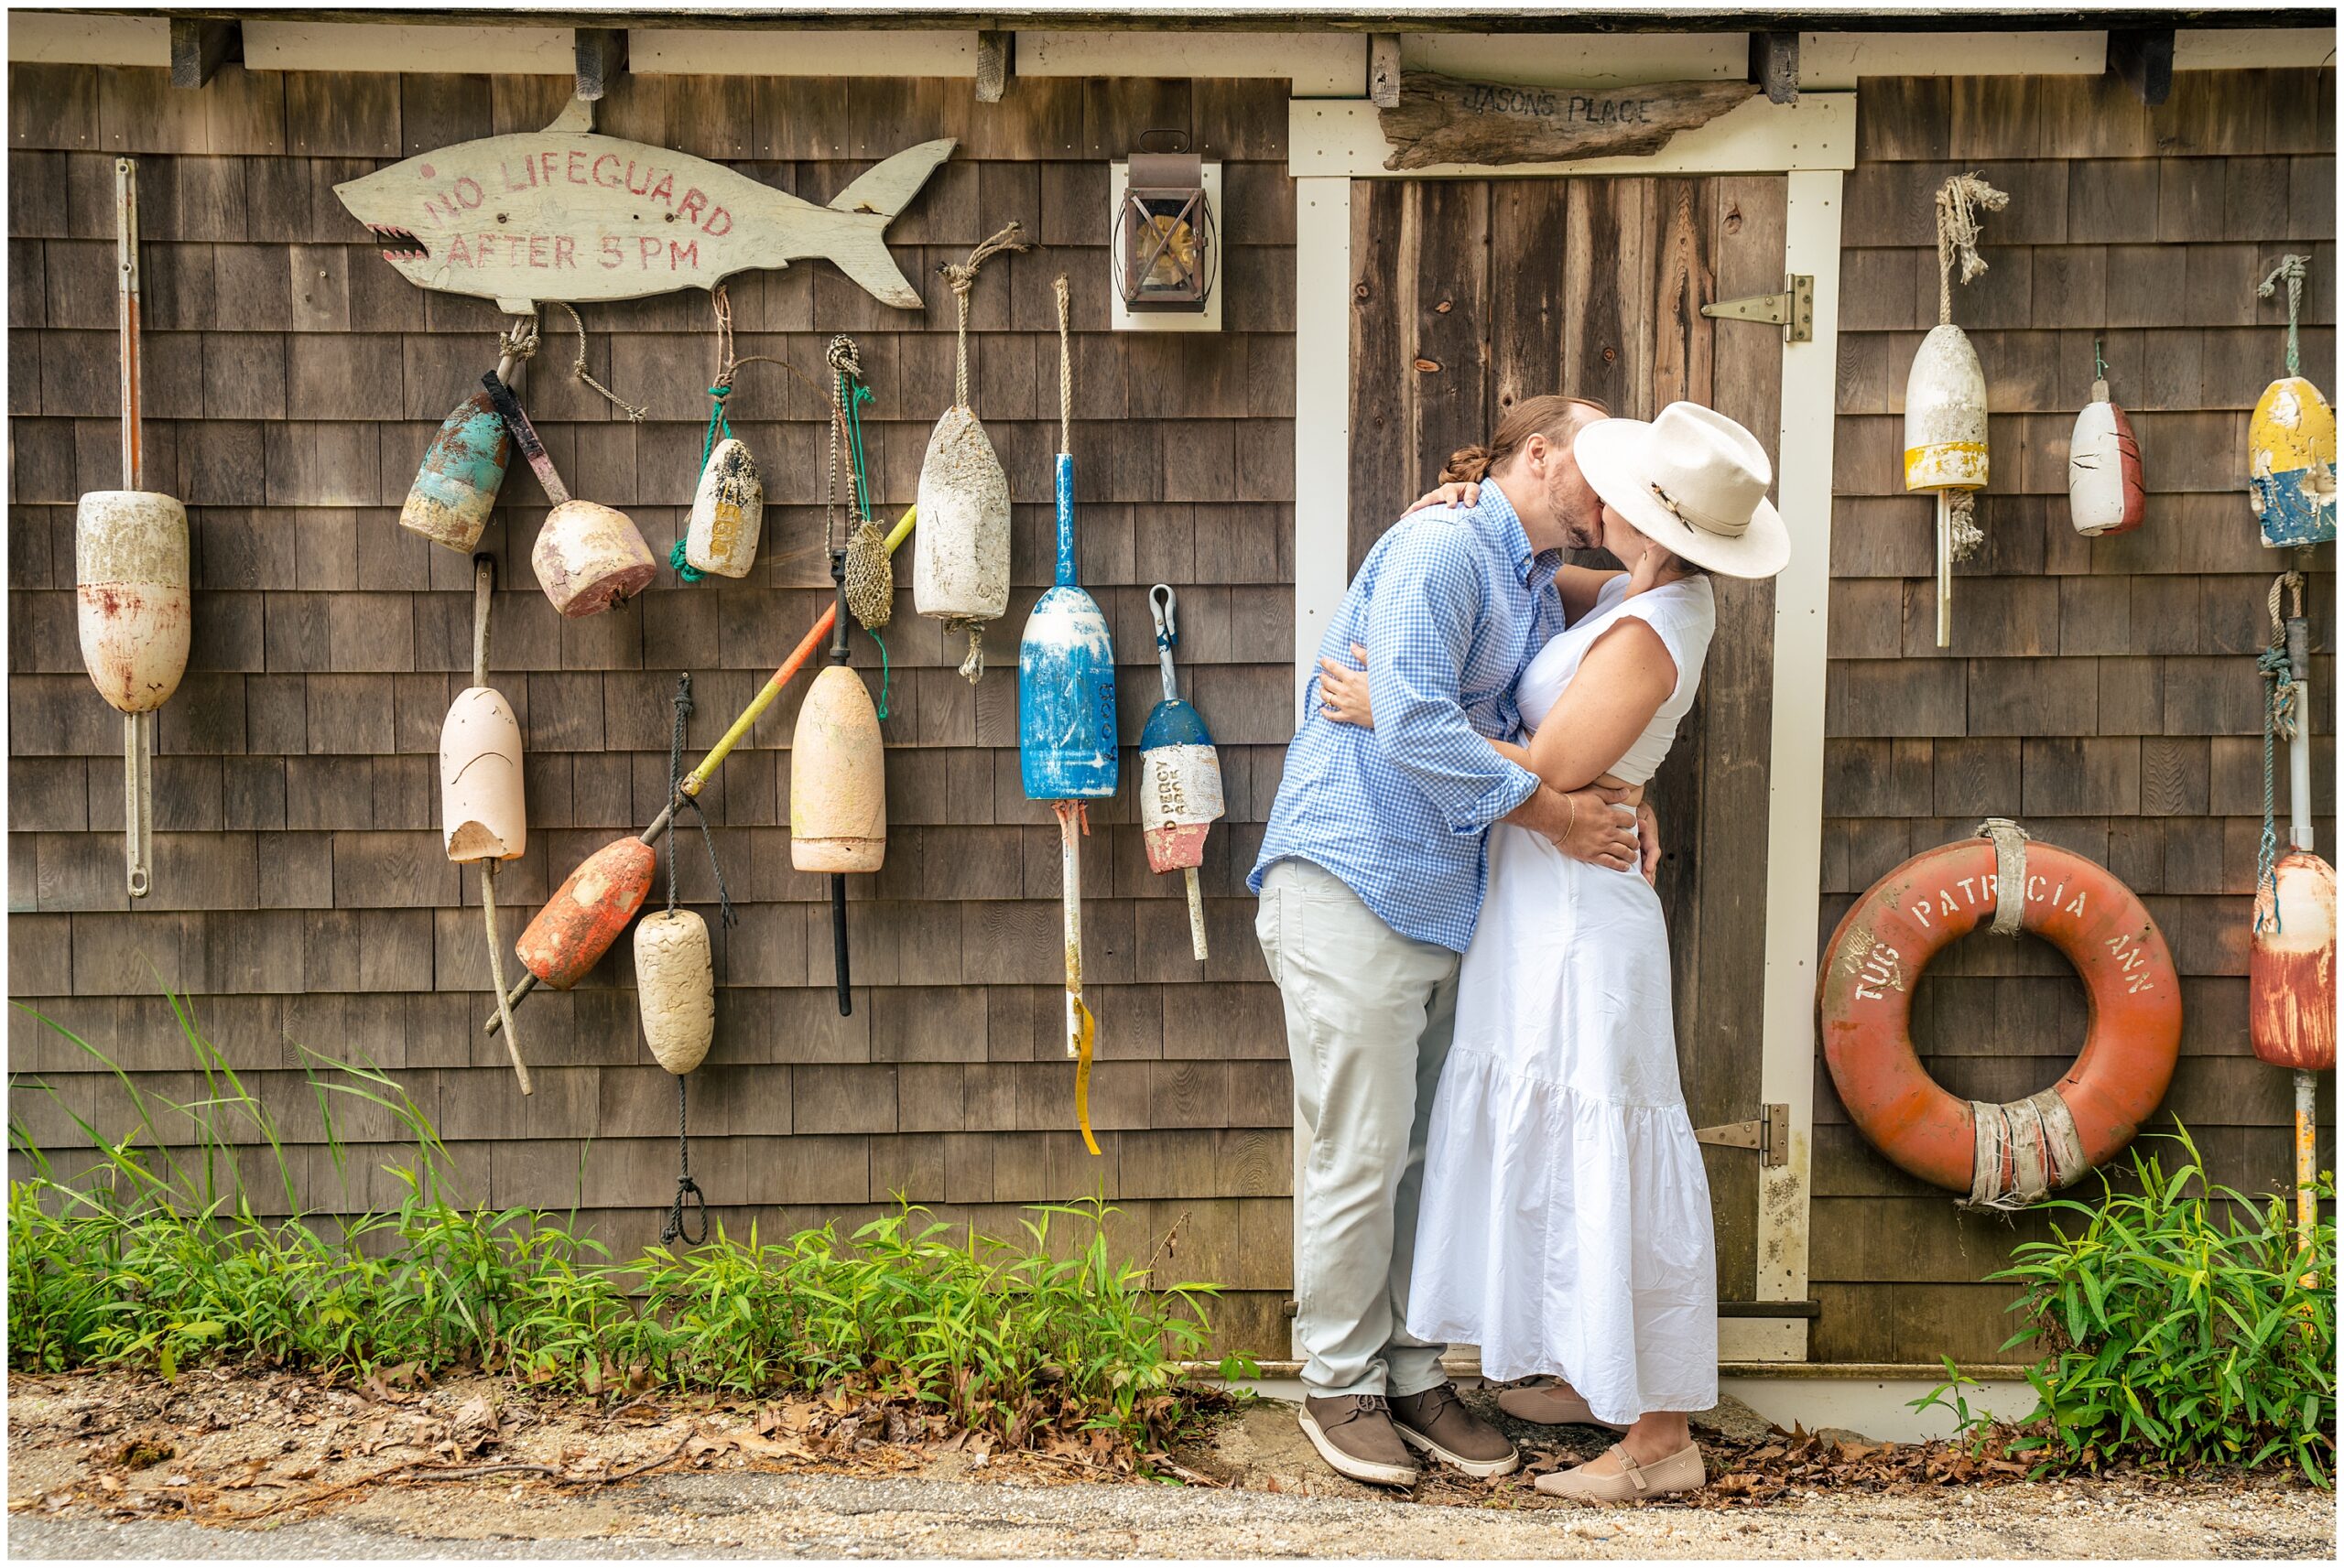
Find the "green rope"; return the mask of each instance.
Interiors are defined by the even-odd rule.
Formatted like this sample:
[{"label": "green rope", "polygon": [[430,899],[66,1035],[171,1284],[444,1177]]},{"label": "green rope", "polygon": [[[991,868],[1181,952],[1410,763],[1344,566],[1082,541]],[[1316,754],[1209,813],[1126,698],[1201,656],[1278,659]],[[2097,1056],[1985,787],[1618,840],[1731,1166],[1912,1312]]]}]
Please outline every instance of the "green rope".
[{"label": "green rope", "polygon": [[[2258,670],[2268,683],[2263,736],[2263,803],[2262,834],[2258,849],[2257,891],[2271,890],[2269,920],[2274,932],[2283,933],[2277,903],[2274,866],[2279,848],[2275,825],[2274,741],[2283,739],[2292,741],[2297,725],[2297,696],[2288,654],[2283,643],[2268,647],[2257,659]],[[2263,918],[2259,909],[2255,930],[2262,931]]]},{"label": "green rope", "polygon": [[[729,383],[720,383],[706,389],[712,401],[711,410],[704,439],[701,464],[704,470],[719,438],[728,439],[733,437],[725,410],[725,401],[732,389]],[[707,574],[693,568],[687,561],[687,539],[678,538],[671,549],[668,562],[683,581],[689,584],[701,581]]]},{"label": "green rope", "polygon": [[859,410],[861,405],[873,399],[872,390],[857,377],[847,383],[849,393],[845,400],[845,412],[849,433],[851,458],[854,477],[853,502],[857,523],[869,521],[872,515],[863,429]]},{"label": "green rope", "polygon": [[890,660],[886,645],[878,633],[866,628],[866,633],[879,647],[882,658],[883,675],[883,685],[877,706],[877,717],[883,721],[889,718],[888,698],[891,679]]}]

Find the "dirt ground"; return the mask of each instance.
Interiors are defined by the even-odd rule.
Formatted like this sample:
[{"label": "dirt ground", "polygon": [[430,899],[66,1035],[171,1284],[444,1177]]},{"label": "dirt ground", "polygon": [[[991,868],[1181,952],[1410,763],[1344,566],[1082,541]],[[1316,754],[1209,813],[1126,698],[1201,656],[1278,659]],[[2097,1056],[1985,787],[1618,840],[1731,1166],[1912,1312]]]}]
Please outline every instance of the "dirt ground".
[{"label": "dirt ground", "polygon": [[[1187,1483],[1135,1480],[1083,1454],[996,1454],[980,1440],[928,1434],[818,1405],[537,1399],[499,1379],[328,1388],[297,1378],[190,1372],[171,1385],[124,1376],[11,1377],[8,1407],[8,1552],[20,1557],[863,1557],[2140,1558],[2331,1559],[2338,1520],[2334,1495],[2280,1481],[2165,1481],[2144,1476],[2037,1485],[1989,1470],[1965,1484],[1944,1478],[1944,1462],[1844,1433],[1792,1441],[1731,1404],[1698,1422],[1714,1476],[1743,1476],[1742,1490],[1628,1509],[1587,1509],[1542,1498],[1519,1476],[1488,1484],[1438,1471],[1410,1498],[1346,1483],[1319,1465],[1285,1404],[1260,1400],[1219,1421],[1210,1436],[1174,1451]],[[1516,1427],[1535,1470],[1577,1461],[1601,1447],[1593,1432]]]}]

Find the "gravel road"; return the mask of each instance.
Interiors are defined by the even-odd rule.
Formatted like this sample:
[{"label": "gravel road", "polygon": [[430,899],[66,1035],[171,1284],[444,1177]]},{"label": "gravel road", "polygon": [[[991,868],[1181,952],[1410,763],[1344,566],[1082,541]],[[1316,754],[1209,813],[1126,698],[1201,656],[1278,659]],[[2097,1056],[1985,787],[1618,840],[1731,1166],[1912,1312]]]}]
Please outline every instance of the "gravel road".
[{"label": "gravel road", "polygon": [[689,1557],[1269,1558],[1296,1556],[1470,1558],[2108,1558],[2331,1560],[2338,1518],[2333,1496],[2295,1488],[2154,1493],[2040,1486],[1914,1496],[1839,1495],[1761,1509],[1503,1510],[1246,1491],[688,1471],[579,1497],[504,1485],[383,1489],[331,1517],[231,1531],[179,1521],[12,1518],[6,1535],[11,1555],[32,1560],[149,1557],[605,1559]]}]

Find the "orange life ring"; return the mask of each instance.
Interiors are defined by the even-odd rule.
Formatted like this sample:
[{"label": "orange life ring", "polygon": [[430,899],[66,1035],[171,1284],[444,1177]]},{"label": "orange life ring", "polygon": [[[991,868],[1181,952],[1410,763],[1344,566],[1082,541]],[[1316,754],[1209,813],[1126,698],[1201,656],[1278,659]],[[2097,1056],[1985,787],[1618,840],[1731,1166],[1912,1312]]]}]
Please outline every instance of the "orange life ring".
[{"label": "orange life ring", "polygon": [[[2121,1152],[2162,1100],[2175,1067],[2183,1020],[2177,980],[2166,944],[2139,898],[2103,868],[2069,851],[2027,841],[2013,825],[1995,822],[2002,834],[1930,849],[1903,863],[1872,888],[1839,923],[1825,950],[1817,1001],[1823,1047],[1834,1084],[1853,1121],[1873,1145],[1904,1171],[1988,1206],[2018,1207],[2071,1182]],[[2037,1096],[1998,1107],[1958,1098],[1937,1084],[1919,1060],[1909,1032],[1912,1002],[1921,974],[1937,953],[1989,921],[2041,936],[2067,956],[2087,985],[2089,1022],[2083,1048],[2065,1076]],[[2010,892],[2018,892],[2019,918],[1996,917]]]}]

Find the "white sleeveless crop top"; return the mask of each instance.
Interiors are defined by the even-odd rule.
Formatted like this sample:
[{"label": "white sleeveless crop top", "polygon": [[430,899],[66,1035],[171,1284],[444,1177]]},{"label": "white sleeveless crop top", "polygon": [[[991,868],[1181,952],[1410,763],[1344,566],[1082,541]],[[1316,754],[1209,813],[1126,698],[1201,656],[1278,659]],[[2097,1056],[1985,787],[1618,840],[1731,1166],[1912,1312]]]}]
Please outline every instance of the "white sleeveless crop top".
[{"label": "white sleeveless crop top", "polygon": [[1641,734],[1609,773],[1633,785],[1647,782],[1663,761],[1677,733],[1677,724],[1696,698],[1704,658],[1717,622],[1711,582],[1705,577],[1684,578],[1631,599],[1626,598],[1627,576],[1621,573],[1605,583],[1590,613],[1548,642],[1526,667],[1517,686],[1517,704],[1525,725],[1534,732],[1576,675],[1590,648],[1623,616],[1645,621],[1660,637],[1677,665],[1677,685]]}]

